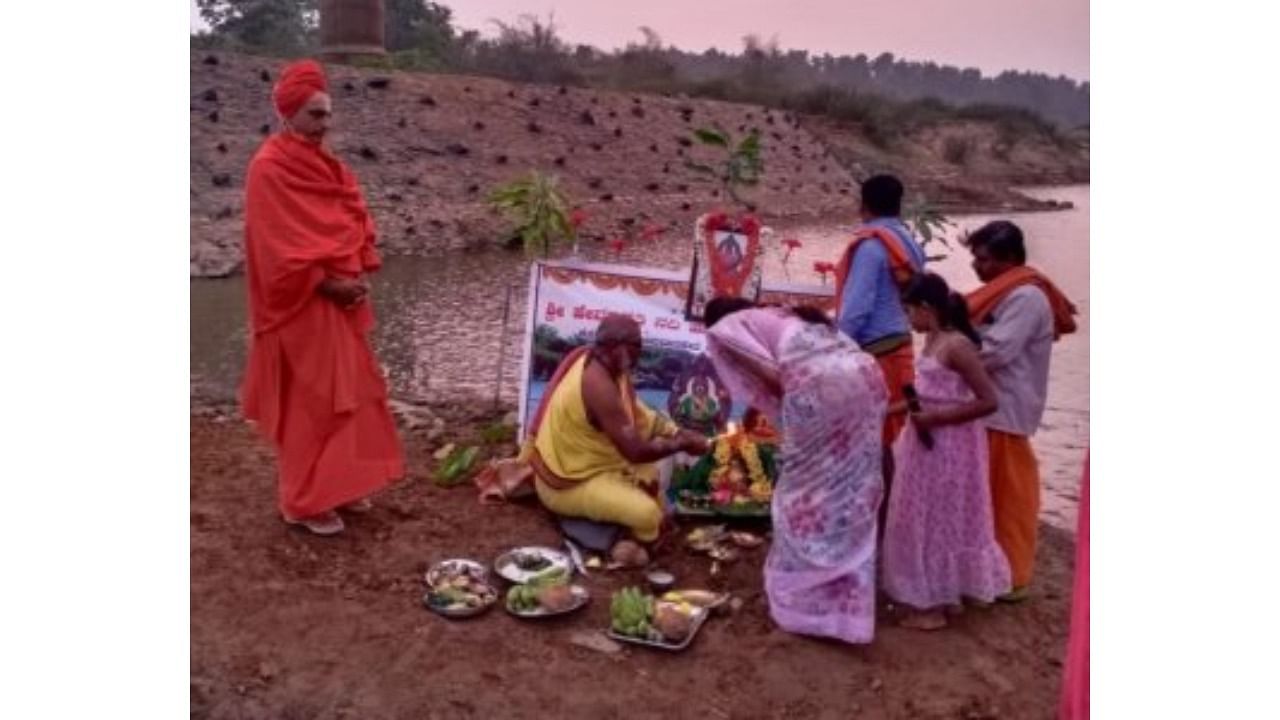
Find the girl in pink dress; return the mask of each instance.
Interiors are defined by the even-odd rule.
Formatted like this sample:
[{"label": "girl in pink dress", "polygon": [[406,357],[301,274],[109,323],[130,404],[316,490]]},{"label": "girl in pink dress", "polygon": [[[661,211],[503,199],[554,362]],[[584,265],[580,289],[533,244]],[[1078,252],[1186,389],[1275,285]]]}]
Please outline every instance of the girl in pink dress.
[{"label": "girl in pink dress", "polygon": [[1010,567],[994,536],[985,429],[979,419],[997,410],[996,392],[979,356],[980,339],[970,324],[964,299],[935,274],[926,273],[915,278],[902,297],[913,330],[926,336],[916,371],[916,387],[921,407],[911,411],[909,424],[894,444],[895,474],[889,499],[883,550],[883,589],[891,599],[910,608],[900,624],[925,631],[946,626],[945,608],[960,605],[966,597],[988,603],[1010,590]]}]

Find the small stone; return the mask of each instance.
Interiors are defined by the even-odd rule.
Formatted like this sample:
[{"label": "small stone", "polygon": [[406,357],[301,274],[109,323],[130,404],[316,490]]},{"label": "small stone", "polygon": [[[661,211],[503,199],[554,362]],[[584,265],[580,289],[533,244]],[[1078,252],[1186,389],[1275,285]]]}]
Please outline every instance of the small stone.
[{"label": "small stone", "polygon": [[477,121],[473,124],[473,128],[478,131],[483,131],[486,127],[485,122]]},{"label": "small stone", "polygon": [[691,204],[688,202],[684,202],[680,205],[682,211],[687,211],[691,209]]},{"label": "small stone", "polygon": [[214,89],[208,89],[201,96],[204,101],[209,102],[217,102],[219,98],[217,91]]},{"label": "small stone", "polygon": [[207,116],[210,121],[214,123],[218,123],[220,119],[219,111],[215,110],[211,112]]},{"label": "small stone", "polygon": [[579,647],[611,656],[615,656],[622,652],[622,646],[598,631],[579,631],[572,634],[569,639],[570,644]]},{"label": "small stone", "polygon": [[227,187],[231,185],[231,175],[224,173],[213,175],[212,182],[215,187]]},{"label": "small stone", "polygon": [[447,146],[446,149],[450,154],[457,156],[465,156],[469,154],[470,150],[466,146],[459,143],[454,143]]},{"label": "small stone", "polygon": [[652,143],[649,147],[650,152],[654,153],[658,153],[659,149],[657,145]]},{"label": "small stone", "polygon": [[343,90],[350,92],[355,90],[354,84],[348,81],[343,83]]},{"label": "small stone", "polygon": [[565,165],[566,159],[563,156],[555,158],[554,163],[557,166],[563,167]]},{"label": "small stone", "polygon": [[212,55],[208,55],[202,60],[203,64],[213,66],[219,65],[219,58]]},{"label": "small stone", "polygon": [[558,89],[558,94],[561,95],[566,95],[568,91],[566,87],[561,85]]},{"label": "small stone", "polygon": [[224,143],[220,143],[216,146],[216,150],[220,153],[224,154],[228,152],[228,146]]},{"label": "small stone", "polygon": [[378,159],[379,155],[376,150],[371,147],[366,145],[361,147],[359,150],[359,155],[366,160],[375,161]]},{"label": "small stone", "polygon": [[496,163],[500,165],[504,165],[508,163],[508,159],[509,159],[507,155],[503,154],[504,155],[498,155],[495,159]]},{"label": "small stone", "polygon": [[618,116],[617,115],[616,111],[610,110],[608,113],[608,117],[612,118],[616,118]]},{"label": "small stone", "polygon": [[525,126],[528,132],[536,134],[542,132],[542,128],[536,123],[531,121]]},{"label": "small stone", "polygon": [[590,111],[583,111],[579,116],[579,122],[584,125],[593,126],[596,124],[595,118]]},{"label": "small stone", "polygon": [[598,189],[602,186],[603,182],[602,178],[590,178],[587,184],[590,189]]},{"label": "small stone", "polygon": [[631,109],[631,115],[637,118],[644,118],[645,114],[643,108],[637,106]]},{"label": "small stone", "polygon": [[271,131],[271,127],[270,124],[262,124],[259,129],[260,134],[264,135],[269,135]]},{"label": "small stone", "polygon": [[687,148],[692,146],[692,140],[686,137],[678,137],[677,141],[681,147]]},{"label": "small stone", "polygon": [[376,77],[369,79],[366,83],[368,87],[375,89],[386,89],[389,85],[391,81],[390,78],[384,77]]},{"label": "small stone", "polygon": [[264,69],[260,71],[259,77],[262,82],[271,82],[272,78],[271,74],[266,70]]},{"label": "small stone", "polygon": [[480,190],[480,186],[477,184],[471,184],[467,189],[468,194],[477,194]]},{"label": "small stone", "polygon": [[472,92],[472,88],[469,86],[463,86],[465,87],[463,89],[464,93],[468,93]]},{"label": "small stone", "polygon": [[648,183],[645,187],[646,190],[652,192],[658,192],[660,189],[660,183]]},{"label": "small stone", "polygon": [[420,183],[419,179],[415,177],[411,177],[406,180],[406,184],[410,186],[418,186]]},{"label": "small stone", "polygon": [[393,202],[399,202],[403,200],[403,198],[400,194],[396,193],[391,193],[388,195],[388,199]]},{"label": "small stone", "polygon": [[624,135],[623,134],[622,128],[618,127],[620,128],[615,128],[614,133],[615,138],[620,138]]},{"label": "small stone", "polygon": [[602,194],[599,199],[603,202],[612,202],[615,196],[611,193]]},{"label": "small stone", "polygon": [[590,146],[593,150],[598,152],[603,150],[603,148],[601,144],[597,143],[592,143]]},{"label": "small stone", "polygon": [[420,97],[418,102],[423,105],[431,107],[435,107],[437,104],[433,97],[428,95]]},{"label": "small stone", "polygon": [[529,105],[532,107],[540,107],[540,99],[536,97],[529,100]]},{"label": "small stone", "polygon": [[404,118],[400,118],[397,123],[397,126],[402,129],[407,128],[407,120]]}]

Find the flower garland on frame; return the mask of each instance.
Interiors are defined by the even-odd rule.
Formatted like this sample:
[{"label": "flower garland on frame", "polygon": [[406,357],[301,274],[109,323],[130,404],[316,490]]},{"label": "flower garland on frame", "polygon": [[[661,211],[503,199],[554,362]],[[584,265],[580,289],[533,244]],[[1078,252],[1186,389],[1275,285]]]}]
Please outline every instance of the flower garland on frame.
[{"label": "flower garland on frame", "polygon": [[[736,226],[726,213],[720,212],[705,216],[700,220],[698,229],[709,271],[709,276],[714,296],[742,297],[743,290],[753,273],[759,253],[760,241],[759,237],[760,227],[759,221],[753,215],[745,215],[739,221]],[[746,234],[748,243],[742,260],[736,270],[728,268],[721,260],[715,240],[715,234],[720,231]]]}]

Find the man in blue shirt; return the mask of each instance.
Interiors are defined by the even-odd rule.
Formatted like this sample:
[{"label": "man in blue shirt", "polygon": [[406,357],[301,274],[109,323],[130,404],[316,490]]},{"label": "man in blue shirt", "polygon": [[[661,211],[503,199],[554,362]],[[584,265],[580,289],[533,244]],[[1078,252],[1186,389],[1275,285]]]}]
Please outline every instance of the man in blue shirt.
[{"label": "man in blue shirt", "polygon": [[884,374],[890,400],[891,414],[885,419],[884,437],[885,479],[892,477],[892,458],[889,448],[906,421],[903,387],[914,382],[914,363],[910,327],[900,299],[900,291],[913,275],[922,271],[925,263],[925,253],[900,217],[904,187],[898,179],[890,175],[876,175],[862,182],[860,214],[863,222],[841,260],[836,272],[836,290],[838,301],[837,326],[865,351],[875,356]]}]

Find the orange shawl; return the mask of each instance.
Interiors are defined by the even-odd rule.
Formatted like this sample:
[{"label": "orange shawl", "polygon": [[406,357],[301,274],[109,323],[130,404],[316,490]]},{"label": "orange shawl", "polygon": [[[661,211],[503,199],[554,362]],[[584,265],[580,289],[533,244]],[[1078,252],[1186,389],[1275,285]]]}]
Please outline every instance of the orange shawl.
[{"label": "orange shawl", "polygon": [[852,267],[854,254],[862,242],[871,239],[878,239],[885,248],[889,257],[890,269],[895,281],[900,287],[905,285],[918,270],[915,266],[906,248],[902,246],[900,239],[891,231],[882,227],[863,227],[856,230],[854,239],[850,242],[836,267],[835,274],[835,295],[837,306],[842,302],[844,287]]},{"label": "orange shawl", "polygon": [[1007,271],[970,294],[966,298],[972,320],[976,324],[982,323],[1013,290],[1024,285],[1030,284],[1034,285],[1044,292],[1050,303],[1054,317],[1055,340],[1066,334],[1072,334],[1077,328],[1073,315],[1077,315],[1077,309],[1064,294],[1043,274],[1033,268],[1023,265]]},{"label": "orange shawl", "polygon": [[270,137],[259,150],[251,164],[246,185],[246,223],[245,248],[250,294],[250,317],[254,334],[266,333],[286,323],[315,298],[316,287],[328,275],[354,276],[377,269],[382,264],[374,246],[376,232],[354,174],[327,150],[286,132]]}]

